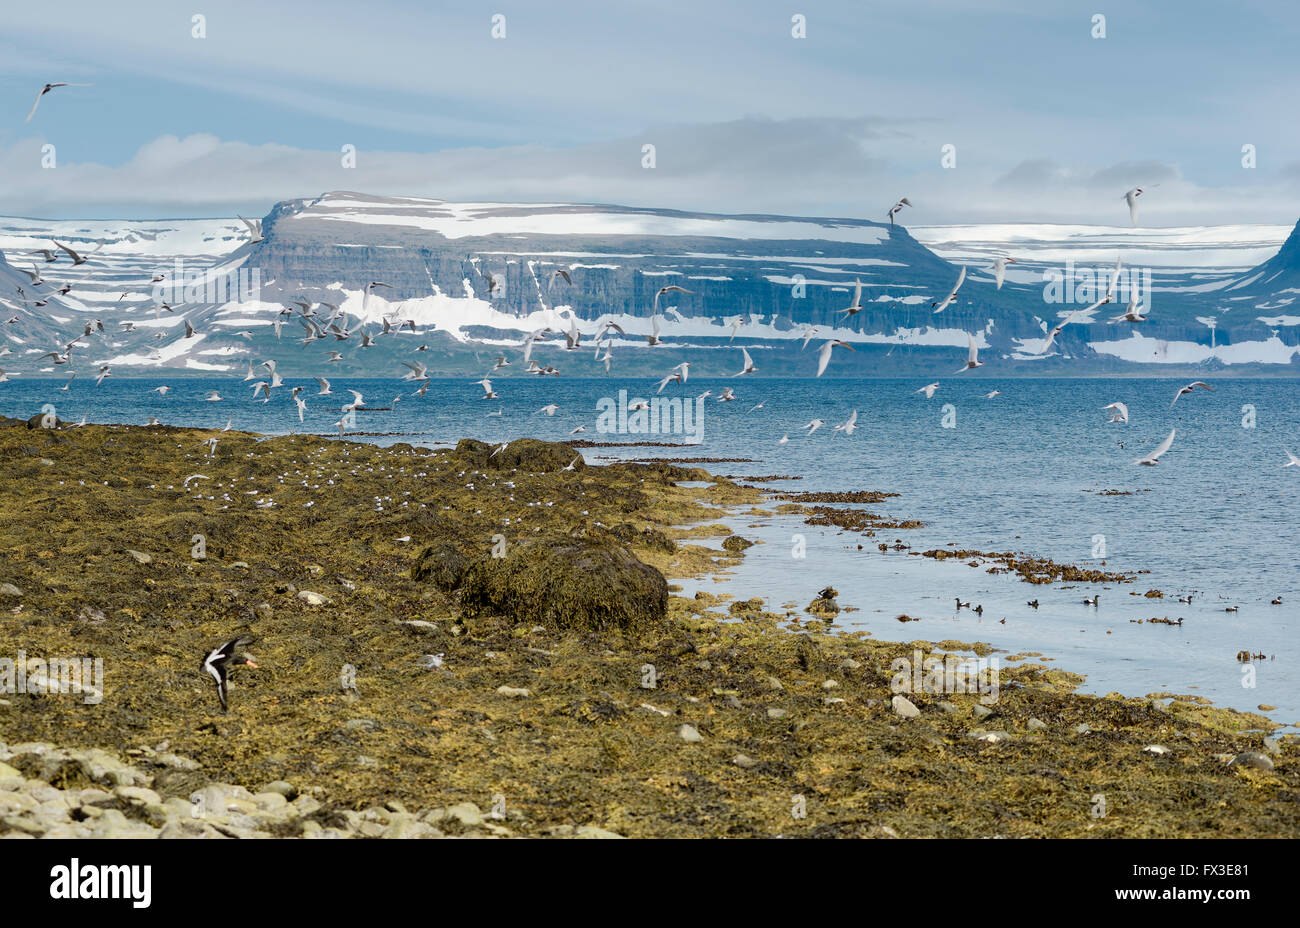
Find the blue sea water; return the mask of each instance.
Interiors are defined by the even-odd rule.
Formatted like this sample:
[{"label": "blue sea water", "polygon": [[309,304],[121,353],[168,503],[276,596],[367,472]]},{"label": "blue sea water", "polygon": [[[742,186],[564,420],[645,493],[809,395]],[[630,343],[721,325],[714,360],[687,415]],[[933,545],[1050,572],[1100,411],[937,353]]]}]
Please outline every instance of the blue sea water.
[{"label": "blue sea water", "polygon": [[[676,447],[587,448],[586,460],[694,456],[751,460],[707,465],[715,474],[800,476],[762,486],[798,490],[884,490],[901,494],[871,510],[926,523],[920,530],[883,531],[876,539],[804,524],[798,516],[732,514],[727,523],[759,544],[723,579],[688,583],[802,609],[824,585],[836,586],[841,605],[856,607],[838,622],[885,639],[987,641],[1006,655],[1037,651],[1058,667],[1087,675],[1086,691],[1138,695],[1160,691],[1197,694],[1234,708],[1277,707],[1266,714],[1289,725],[1300,719],[1300,685],[1295,638],[1300,591],[1300,520],[1294,507],[1300,467],[1285,467],[1288,449],[1300,455],[1300,382],[1281,379],[1221,379],[1170,406],[1181,380],[946,378],[931,400],[915,392],[925,382],[913,379],[692,379],[666,388],[663,397],[695,397],[707,390],[701,443]],[[579,424],[587,440],[685,442],[684,435],[602,434],[596,430],[601,400],[655,396],[654,380],[494,377],[499,400],[482,400],[482,388],[467,380],[433,380],[423,398],[411,394],[417,385],[396,379],[332,378],[333,396],[318,396],[314,380],[288,378],[268,403],[252,402],[250,386],[234,378],[132,378],[72,381],[22,378],[0,385],[0,413],[26,418],[51,403],[62,420],[142,424],[152,415],[167,424],[284,433],[334,433],[350,387],[387,412],[359,412],[353,431],[380,433],[359,440],[438,446],[469,436],[493,442],[525,436],[564,441]],[[877,550],[876,543],[900,538],[918,551],[947,545],[989,551],[1021,551],[1065,563],[1099,566],[1102,535],[1108,570],[1148,571],[1131,584],[1035,586],[960,564]],[[1155,468],[1134,465],[1173,429],[1178,430],[1172,448]],[[1111,425],[1101,407],[1116,400],[1128,404],[1131,422]],[[300,424],[288,388],[301,384],[309,409]],[[1253,682],[1235,655],[1244,650],[1269,655],[1253,664]],[[858,430],[851,437],[831,430],[856,409]],[[985,606],[983,616],[954,608],[955,597]],[[1181,627],[1131,622],[1153,617],[1184,618]],[[815,417],[827,423],[809,436],[802,427]],[[715,398],[729,386],[739,398],[722,404]],[[920,622],[900,626],[898,613],[922,617]],[[805,556],[796,558],[797,534],[804,536]],[[538,411],[549,402],[560,407],[552,417]],[[1163,600],[1129,594],[1163,590]],[[1192,605],[1179,604],[1176,597],[1194,591]],[[221,393],[221,402],[203,401],[211,389]],[[1081,602],[1100,591],[1098,608]]]}]

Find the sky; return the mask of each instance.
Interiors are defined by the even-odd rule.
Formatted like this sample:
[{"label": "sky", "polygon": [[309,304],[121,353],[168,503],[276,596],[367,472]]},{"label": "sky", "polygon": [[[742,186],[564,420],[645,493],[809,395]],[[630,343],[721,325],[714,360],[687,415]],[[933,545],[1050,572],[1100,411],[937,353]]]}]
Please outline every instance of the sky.
[{"label": "sky", "polygon": [[[264,214],[277,201],[337,190],[475,201],[593,202],[707,211],[880,218],[903,195],[915,204],[902,221],[927,225],[979,222],[1129,223],[1123,192],[1142,185],[1140,223],[1160,227],[1229,223],[1293,223],[1300,217],[1300,132],[1292,102],[1300,77],[1300,9],[1292,0],[1071,2],[795,0],[610,0],[288,2],[129,0],[113,4],[63,0],[56,6],[7,3],[0,29],[0,215],[52,218],[146,218]],[[25,124],[36,93],[49,80],[91,83],[52,90]],[[1243,166],[1246,145],[1253,146],[1255,167]],[[355,148],[355,166],[345,166],[344,146]],[[203,15],[204,37],[195,37],[195,14]],[[645,167],[646,145],[654,145],[654,167]]]}]

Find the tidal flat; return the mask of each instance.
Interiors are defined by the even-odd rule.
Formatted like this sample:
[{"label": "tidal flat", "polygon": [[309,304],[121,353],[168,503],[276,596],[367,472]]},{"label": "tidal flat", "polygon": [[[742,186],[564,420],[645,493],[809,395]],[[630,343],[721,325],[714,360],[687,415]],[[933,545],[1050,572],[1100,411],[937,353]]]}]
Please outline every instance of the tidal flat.
[{"label": "tidal flat", "polygon": [[[521,439],[501,449],[466,439],[453,450],[168,427],[99,426],[40,428],[38,422],[0,421],[0,658],[103,659],[102,687],[95,694],[0,692],[0,834],[229,836],[1022,837],[1292,836],[1300,834],[1300,766],[1294,737],[1269,738],[1277,726],[1264,716],[1220,709],[1195,696],[1081,696],[1078,675],[1027,661],[1002,664],[998,700],[986,706],[975,693],[896,693],[890,662],[915,655],[988,654],[981,642],[887,642],[837,628],[833,617],[720,594],[677,595],[673,580],[723,571],[743,558],[745,545],[705,546],[729,534],[722,517],[773,502],[760,490],[668,462],[587,466],[572,446]],[[213,647],[246,633],[257,665],[232,668],[228,713],[199,663]]]}]

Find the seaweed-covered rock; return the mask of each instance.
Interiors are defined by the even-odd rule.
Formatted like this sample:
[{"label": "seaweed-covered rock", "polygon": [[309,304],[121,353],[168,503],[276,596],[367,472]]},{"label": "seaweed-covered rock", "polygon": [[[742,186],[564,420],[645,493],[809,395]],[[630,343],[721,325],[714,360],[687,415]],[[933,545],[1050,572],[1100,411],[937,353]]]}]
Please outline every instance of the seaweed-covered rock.
[{"label": "seaweed-covered rock", "polygon": [[630,523],[621,523],[609,529],[607,533],[627,545],[640,545],[669,553],[674,552],[677,547],[676,543],[660,530],[649,528],[638,530]]},{"label": "seaweed-covered rock", "polygon": [[811,614],[825,618],[832,618],[841,611],[836,598],[838,594],[833,588],[827,587],[820,591],[815,599],[808,605],[807,610]]},{"label": "seaweed-covered rock", "polygon": [[651,462],[619,462],[608,465],[612,473],[625,472],[642,480],[665,485],[688,481],[714,482],[715,478],[702,468],[694,467],[686,467],[661,461]]},{"label": "seaweed-covered rock", "polygon": [[426,546],[418,555],[410,571],[411,579],[419,582],[430,581],[441,591],[449,592],[459,587],[463,576],[469,565],[469,560],[460,548],[448,542],[443,541]]},{"label": "seaweed-covered rock", "polygon": [[735,553],[741,552],[749,547],[753,546],[753,542],[738,535],[730,535],[722,542],[722,548],[727,551]]},{"label": "seaweed-covered rock", "polygon": [[557,628],[622,628],[643,626],[664,619],[667,606],[667,582],[657,570],[645,564],[622,547],[591,539],[569,538],[535,538],[508,547],[505,558],[481,557],[470,565],[461,580],[461,607],[470,618],[483,613],[501,614],[521,623],[535,623]]},{"label": "seaweed-covered rock", "polygon": [[570,445],[558,442],[548,442],[526,438],[512,441],[501,451],[495,451],[499,446],[471,439],[462,439],[456,446],[454,456],[462,465],[482,470],[518,470],[529,473],[547,473],[560,471],[572,464],[577,471],[586,466],[580,454]]}]

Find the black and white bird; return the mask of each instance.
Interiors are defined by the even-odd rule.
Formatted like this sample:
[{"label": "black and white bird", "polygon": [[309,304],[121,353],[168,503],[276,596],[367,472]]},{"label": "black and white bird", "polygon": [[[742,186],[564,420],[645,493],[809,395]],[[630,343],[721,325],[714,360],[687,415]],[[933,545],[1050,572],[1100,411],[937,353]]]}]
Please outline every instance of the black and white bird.
[{"label": "black and white bird", "polygon": [[256,668],[258,665],[246,654],[238,653],[256,640],[253,636],[244,635],[226,642],[208,653],[201,664],[201,670],[211,676],[215,682],[220,703],[223,711],[228,711],[228,676],[230,667],[236,665],[245,665]]},{"label": "black and white bird", "polygon": [[894,226],[894,216],[898,213],[906,206],[912,206],[907,197],[903,197],[891,207],[887,214],[889,219],[891,228]]}]

